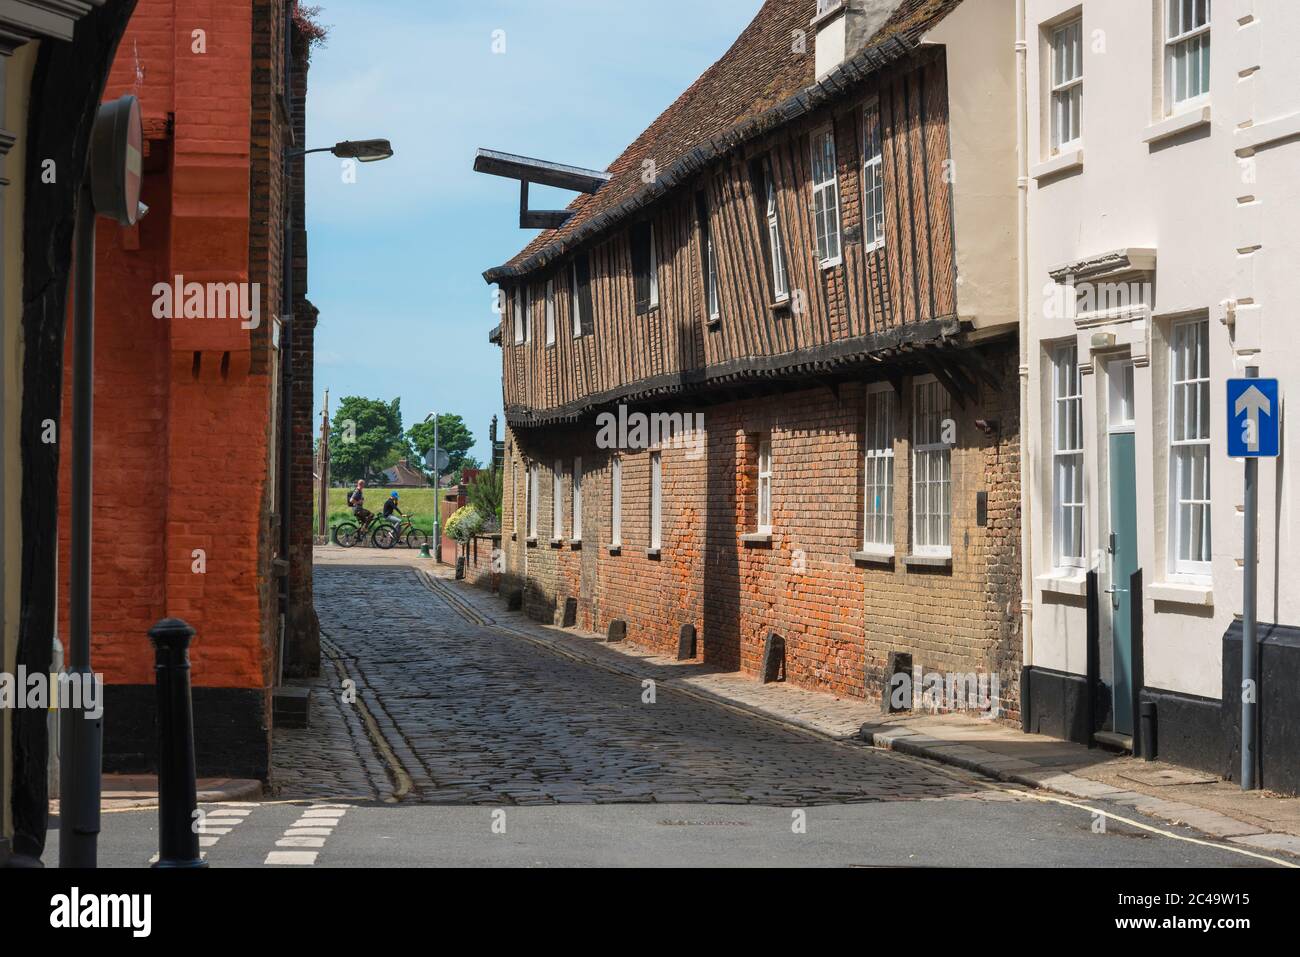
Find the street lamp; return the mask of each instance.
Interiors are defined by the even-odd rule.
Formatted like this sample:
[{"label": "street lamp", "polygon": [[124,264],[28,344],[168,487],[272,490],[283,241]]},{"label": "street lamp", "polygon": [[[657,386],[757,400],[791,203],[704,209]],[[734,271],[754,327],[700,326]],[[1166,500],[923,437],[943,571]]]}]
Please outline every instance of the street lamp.
[{"label": "street lamp", "polygon": [[[280,558],[289,562],[290,542],[290,524],[288,516],[292,494],[291,476],[293,371],[292,352],[292,316],[294,300],[294,245],[293,240],[295,204],[292,163],[307,154],[327,152],[360,162],[373,162],[388,159],[395,154],[388,139],[368,139],[353,141],[341,141],[333,146],[311,149],[285,149],[282,154],[284,193],[289,199],[283,229],[281,336],[283,393],[281,406],[280,439]],[[287,634],[290,612],[290,574],[282,576],[280,595],[284,627],[281,632],[282,636]],[[279,654],[281,684],[285,663],[285,651],[282,643]]]},{"label": "street lamp", "polygon": [[427,544],[421,551],[420,557],[426,558],[433,557],[437,563],[441,563],[440,506],[439,494],[441,468],[438,461],[439,447],[439,438],[437,412],[431,412],[424,418],[426,423],[432,420],[434,425],[434,441],[432,453],[432,468],[434,472],[434,486],[435,490],[433,523],[432,532],[434,552],[430,555]]},{"label": "street lamp", "polygon": [[291,150],[286,154],[290,159],[313,153],[329,152],[339,158],[352,159],[366,163],[386,160],[394,155],[390,140],[377,138],[355,141],[347,140],[337,143],[333,146],[310,149]]}]

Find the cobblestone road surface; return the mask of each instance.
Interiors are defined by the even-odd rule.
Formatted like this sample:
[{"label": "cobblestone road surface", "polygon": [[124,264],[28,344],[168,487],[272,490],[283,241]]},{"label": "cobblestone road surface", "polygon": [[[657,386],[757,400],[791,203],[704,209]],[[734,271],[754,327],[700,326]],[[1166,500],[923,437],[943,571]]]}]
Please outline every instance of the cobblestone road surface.
[{"label": "cobblestone road surface", "polygon": [[[446,804],[549,804],[641,802],[698,802],[787,806],[950,798],[1007,799],[999,792],[972,786],[931,766],[860,746],[829,741],[662,689],[650,704],[638,679],[573,660],[479,622],[409,566],[375,564],[360,552],[355,564],[316,565],[316,601],[327,651],[326,672],[315,686],[312,729],[276,732],[276,786],[280,797],[366,797]],[[347,680],[356,684],[356,704],[347,702]]]}]

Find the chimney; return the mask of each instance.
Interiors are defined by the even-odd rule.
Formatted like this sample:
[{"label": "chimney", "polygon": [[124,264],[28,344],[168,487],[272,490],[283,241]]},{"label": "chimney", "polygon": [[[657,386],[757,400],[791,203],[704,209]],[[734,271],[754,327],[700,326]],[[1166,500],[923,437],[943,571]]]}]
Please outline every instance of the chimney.
[{"label": "chimney", "polygon": [[819,80],[865,48],[904,0],[818,0],[817,11],[811,25],[816,30],[815,49],[815,64],[816,76]]}]

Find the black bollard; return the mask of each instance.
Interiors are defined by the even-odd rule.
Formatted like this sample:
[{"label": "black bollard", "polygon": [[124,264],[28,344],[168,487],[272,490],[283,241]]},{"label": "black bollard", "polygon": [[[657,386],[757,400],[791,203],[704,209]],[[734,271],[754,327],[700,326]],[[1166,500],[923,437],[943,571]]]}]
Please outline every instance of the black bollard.
[{"label": "black bollard", "polygon": [[196,815],[197,805],[196,769],[193,733],[189,645],[196,631],[182,620],[169,618],[160,621],[148,632],[156,652],[155,669],[158,711],[159,825],[160,853],[156,868],[200,868],[208,866],[201,856]]}]

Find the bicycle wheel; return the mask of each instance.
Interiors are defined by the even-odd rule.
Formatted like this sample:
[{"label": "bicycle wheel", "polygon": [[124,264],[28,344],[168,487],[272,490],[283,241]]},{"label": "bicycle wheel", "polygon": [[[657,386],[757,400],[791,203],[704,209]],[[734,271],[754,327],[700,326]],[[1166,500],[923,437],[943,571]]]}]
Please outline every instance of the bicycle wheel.
[{"label": "bicycle wheel", "polygon": [[372,543],[377,547],[387,550],[393,548],[397,541],[397,536],[396,531],[390,524],[381,524],[374,532],[371,538]]},{"label": "bicycle wheel", "polygon": [[404,540],[406,547],[416,549],[424,547],[428,542],[428,535],[421,530],[412,528],[406,535]]},{"label": "bicycle wheel", "polygon": [[335,527],[334,532],[334,538],[335,544],[345,548],[352,548],[357,542],[357,526],[352,523],[344,522]]}]

